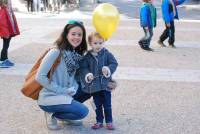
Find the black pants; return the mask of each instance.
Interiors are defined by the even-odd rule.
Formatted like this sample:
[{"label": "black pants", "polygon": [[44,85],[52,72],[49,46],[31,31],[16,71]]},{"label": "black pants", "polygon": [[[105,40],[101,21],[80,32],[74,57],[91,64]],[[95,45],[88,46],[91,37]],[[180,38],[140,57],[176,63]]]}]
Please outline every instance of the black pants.
[{"label": "black pants", "polygon": [[1,52],[1,56],[0,60],[3,61],[7,59],[8,59],[8,50],[10,43],[11,37],[7,38],[3,38],[3,47]]},{"label": "black pants", "polygon": [[175,40],[175,28],[174,21],[171,21],[170,23],[170,27],[166,27],[168,26],[165,24],[166,28],[160,37],[160,41],[162,42],[168,38],[169,38],[168,43],[170,44],[174,44]]},{"label": "black pants", "polygon": [[49,7],[49,5],[48,0],[42,0],[43,2],[44,7],[44,11],[46,11]]},{"label": "black pants", "polygon": [[78,92],[72,97],[77,101],[78,101],[82,103],[91,98],[92,94],[90,94],[83,92],[80,88],[76,91]]},{"label": "black pants", "polygon": [[33,12],[33,0],[27,0],[27,9],[29,13],[30,11]]}]

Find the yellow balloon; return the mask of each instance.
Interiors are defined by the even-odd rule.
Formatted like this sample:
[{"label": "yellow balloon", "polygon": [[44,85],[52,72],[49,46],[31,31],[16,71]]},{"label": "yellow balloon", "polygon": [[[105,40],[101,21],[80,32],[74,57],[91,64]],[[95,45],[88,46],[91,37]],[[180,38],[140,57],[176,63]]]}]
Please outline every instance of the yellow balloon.
[{"label": "yellow balloon", "polygon": [[115,32],[119,22],[119,13],[116,7],[111,4],[107,3],[103,3],[96,7],[94,11],[93,12],[93,24],[96,29],[96,30],[106,41],[113,33],[114,32]]}]

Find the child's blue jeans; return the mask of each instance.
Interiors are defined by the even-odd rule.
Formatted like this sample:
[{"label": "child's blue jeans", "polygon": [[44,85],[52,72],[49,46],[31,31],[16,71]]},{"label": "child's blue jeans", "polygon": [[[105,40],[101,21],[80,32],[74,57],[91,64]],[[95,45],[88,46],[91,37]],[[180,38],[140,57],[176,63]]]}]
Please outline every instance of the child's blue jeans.
[{"label": "child's blue jeans", "polygon": [[87,116],[87,115],[89,111],[87,107],[83,104],[77,101],[73,100],[71,104],[62,104],[58,105],[44,106],[39,105],[40,108],[46,112],[48,112],[53,113],[52,117],[53,116],[59,119],[63,120],[67,119],[72,120],[80,120]]},{"label": "child's blue jeans", "polygon": [[149,28],[147,31],[143,26],[143,28],[145,35],[140,41],[141,42],[142,42],[145,47],[150,47],[150,43],[153,35],[153,28]]},{"label": "child's blue jeans", "polygon": [[[104,116],[105,115],[106,124],[107,123],[111,123],[113,121],[112,116],[111,99],[111,92],[104,90],[94,93],[90,94],[83,92],[80,88],[75,95],[72,97],[76,100],[83,103],[84,102],[89,99],[90,99],[92,95],[93,96],[94,102],[97,109],[95,110],[96,114],[96,121],[100,123],[103,123]],[[104,109],[104,115],[103,113],[103,107]]]},{"label": "child's blue jeans", "polygon": [[[105,122],[108,123],[112,123],[113,119],[112,118],[112,113],[111,98],[111,92],[109,91],[104,90],[100,91],[96,93],[93,94],[93,97],[96,108],[96,121],[100,123],[103,123],[104,116],[105,114]],[[103,108],[104,110],[104,115],[103,112]]]}]

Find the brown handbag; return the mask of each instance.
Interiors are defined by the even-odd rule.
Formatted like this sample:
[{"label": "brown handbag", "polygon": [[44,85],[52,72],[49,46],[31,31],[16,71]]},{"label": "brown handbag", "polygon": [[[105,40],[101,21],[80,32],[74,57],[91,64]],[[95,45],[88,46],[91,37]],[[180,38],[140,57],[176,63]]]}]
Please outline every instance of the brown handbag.
[{"label": "brown handbag", "polygon": [[[25,81],[23,86],[21,90],[21,91],[24,95],[33,99],[36,100],[38,99],[39,93],[43,87],[42,86],[42,85],[35,80],[35,77],[42,60],[45,56],[52,48],[50,48],[46,50],[39,58],[35,63],[34,65],[30,71],[27,75],[25,79]],[[54,71],[60,62],[61,58],[61,53],[55,61],[50,70],[48,74],[49,79],[51,80],[52,75]],[[53,48],[55,48],[54,46]]]}]

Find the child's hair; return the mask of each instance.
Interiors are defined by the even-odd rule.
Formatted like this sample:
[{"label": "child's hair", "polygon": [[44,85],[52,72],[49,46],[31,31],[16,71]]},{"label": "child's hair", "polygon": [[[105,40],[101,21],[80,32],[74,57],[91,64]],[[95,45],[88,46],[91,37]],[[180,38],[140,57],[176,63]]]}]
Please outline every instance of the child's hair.
[{"label": "child's hair", "polygon": [[88,43],[91,44],[93,38],[101,39],[105,40],[104,39],[98,32],[91,32],[93,33],[89,34],[88,39]]},{"label": "child's hair", "polygon": [[54,44],[60,49],[63,50],[65,50],[63,49],[73,51],[73,47],[72,46],[69,42],[67,38],[68,32],[69,34],[70,29],[72,29],[72,28],[77,26],[81,28],[83,32],[83,35],[81,44],[75,48],[75,51],[82,55],[87,51],[86,33],[86,31],[84,27],[82,22],[77,21],[73,20],[70,20],[66,26],[65,26],[63,31],[60,36],[55,42]]}]

